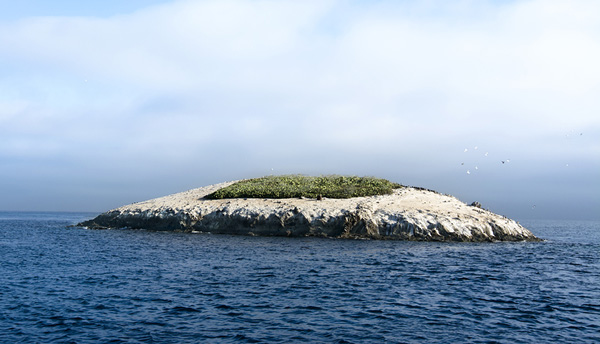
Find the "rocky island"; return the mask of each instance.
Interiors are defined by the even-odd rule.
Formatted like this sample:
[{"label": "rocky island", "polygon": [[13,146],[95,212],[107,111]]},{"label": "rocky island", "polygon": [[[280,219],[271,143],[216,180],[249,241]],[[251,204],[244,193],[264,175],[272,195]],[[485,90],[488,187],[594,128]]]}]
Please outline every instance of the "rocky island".
[{"label": "rocky island", "polygon": [[517,222],[484,209],[476,202],[468,205],[451,196],[422,188],[404,186],[375,178],[332,176],[324,177],[280,176],[229,182],[199,188],[121,207],[101,214],[95,218],[77,225],[94,229],[120,228],[211,233],[218,234],[277,236],[314,236],[340,238],[388,239],[399,240],[481,242],[504,241],[536,241],[540,240]]}]

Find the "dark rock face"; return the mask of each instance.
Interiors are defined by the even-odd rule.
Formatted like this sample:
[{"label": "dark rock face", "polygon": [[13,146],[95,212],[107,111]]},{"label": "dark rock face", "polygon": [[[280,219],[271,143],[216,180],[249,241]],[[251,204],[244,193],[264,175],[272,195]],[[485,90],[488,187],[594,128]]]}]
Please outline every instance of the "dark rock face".
[{"label": "dark rock face", "polygon": [[143,229],[161,231],[171,231],[200,232],[218,234],[249,235],[280,236],[339,236],[343,231],[343,219],[330,219],[329,221],[312,224],[301,214],[271,214],[267,216],[256,213],[243,215],[234,213],[230,214],[221,211],[217,211],[198,218],[194,218],[186,214],[178,213],[166,217],[158,215],[141,215],[121,214],[115,211],[102,214],[91,220],[83,222],[77,225],[92,229],[126,228],[131,229]]},{"label": "dark rock face", "polygon": [[[496,223],[482,224],[482,227],[468,227],[458,232],[455,228],[448,228],[441,222],[427,222],[426,226],[421,226],[410,218],[387,215],[388,220],[381,221],[379,216],[366,206],[362,206],[352,211],[345,211],[336,216],[329,216],[325,213],[312,217],[305,216],[302,212],[290,210],[281,212],[265,213],[246,209],[226,210],[222,209],[199,216],[171,209],[164,209],[158,213],[153,212],[135,213],[113,211],[102,214],[91,220],[80,223],[79,226],[95,229],[122,228],[168,231],[200,232],[218,234],[275,236],[312,236],[356,239],[360,238],[422,241],[468,241],[475,242],[498,241],[535,241],[540,240],[528,231],[519,226],[522,230],[510,231]],[[487,226],[491,231],[484,231]],[[517,225],[514,221],[511,225]]]},{"label": "dark rock face", "polygon": [[469,205],[473,207],[480,208],[481,210],[482,206],[481,203],[480,203],[476,201],[473,202]]}]

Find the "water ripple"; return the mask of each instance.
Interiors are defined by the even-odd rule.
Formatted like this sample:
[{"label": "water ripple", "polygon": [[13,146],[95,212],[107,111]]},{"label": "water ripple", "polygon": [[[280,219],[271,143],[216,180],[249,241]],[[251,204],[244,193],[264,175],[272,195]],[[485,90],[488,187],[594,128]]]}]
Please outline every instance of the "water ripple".
[{"label": "water ripple", "polygon": [[66,230],[65,226],[88,217],[84,214],[20,215],[0,217],[0,233],[2,238],[0,288],[0,338],[2,342],[151,343],[264,343],[308,342],[313,343],[463,343],[600,342],[600,226],[596,223],[569,223],[549,222],[531,223],[526,226],[549,241],[538,243],[458,244],[360,241],[307,238],[264,238],[136,231],[93,231],[81,229]]}]

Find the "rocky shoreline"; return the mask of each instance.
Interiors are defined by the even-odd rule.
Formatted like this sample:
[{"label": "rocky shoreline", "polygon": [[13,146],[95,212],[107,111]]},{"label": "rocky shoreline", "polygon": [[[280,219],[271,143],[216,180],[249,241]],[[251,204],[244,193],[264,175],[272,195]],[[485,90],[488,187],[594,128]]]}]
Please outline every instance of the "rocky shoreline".
[{"label": "rocky shoreline", "polygon": [[244,235],[281,236],[313,236],[338,238],[476,242],[509,241],[540,241],[532,233],[513,220],[474,206],[469,206],[453,197],[421,188],[405,187],[397,189],[390,195],[336,199],[240,199],[207,200],[203,197],[234,182],[229,182],[209,186],[125,206],[103,213],[93,219],[83,222],[77,225],[93,229],[120,228]]}]

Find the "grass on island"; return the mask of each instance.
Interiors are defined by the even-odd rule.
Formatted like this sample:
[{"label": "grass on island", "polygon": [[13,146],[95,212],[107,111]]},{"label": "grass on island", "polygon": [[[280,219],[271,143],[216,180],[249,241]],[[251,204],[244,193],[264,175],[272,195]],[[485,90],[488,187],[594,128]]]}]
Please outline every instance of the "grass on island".
[{"label": "grass on island", "polygon": [[284,175],[282,176],[270,176],[259,178],[243,180],[218,190],[206,196],[207,199],[244,198],[318,198],[322,197],[333,198],[348,198],[391,194],[395,189],[403,186],[384,179],[366,177],[331,175],[318,177],[298,175]]}]

